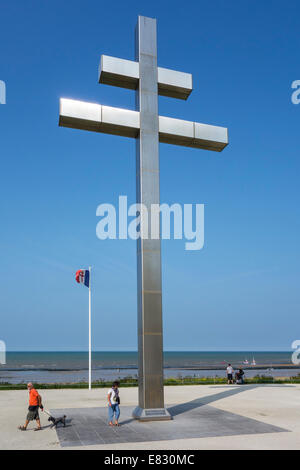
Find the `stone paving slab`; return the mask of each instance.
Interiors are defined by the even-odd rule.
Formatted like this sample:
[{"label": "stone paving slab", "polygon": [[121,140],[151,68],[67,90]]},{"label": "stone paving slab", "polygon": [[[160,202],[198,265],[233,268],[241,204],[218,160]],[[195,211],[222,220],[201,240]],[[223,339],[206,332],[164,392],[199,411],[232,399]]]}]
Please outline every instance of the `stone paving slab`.
[{"label": "stone paving slab", "polygon": [[120,427],[108,427],[108,416],[107,407],[91,408],[84,408],[54,409],[50,411],[56,417],[64,414],[67,416],[66,427],[58,425],[56,432],[61,446],[66,447],[128,443],[197,438],[254,434],[289,432],[285,429],[264,423],[260,421],[222,410],[195,400],[192,407],[190,403],[168,408],[174,418],[170,421],[150,422],[139,422],[132,418],[133,407],[125,406],[121,407]]}]

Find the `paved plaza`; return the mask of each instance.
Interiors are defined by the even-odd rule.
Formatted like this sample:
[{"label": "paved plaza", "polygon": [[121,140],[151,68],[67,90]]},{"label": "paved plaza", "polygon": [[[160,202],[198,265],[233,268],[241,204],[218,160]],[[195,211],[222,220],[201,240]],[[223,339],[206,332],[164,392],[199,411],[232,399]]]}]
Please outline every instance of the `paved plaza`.
[{"label": "paved plaza", "polygon": [[137,401],[137,388],[121,388],[121,408],[120,427],[108,427],[107,421],[106,389],[80,390],[41,390],[45,407],[55,416],[67,415],[66,427],[58,427],[57,431],[51,429],[45,413],[40,413],[43,430],[39,432],[33,432],[33,422],[26,432],[17,431],[17,426],[23,423],[26,413],[27,391],[0,391],[1,417],[0,449],[97,449],[118,450],[143,449],[147,450],[162,449],[300,449],[300,385],[252,385],[236,386],[187,386],[165,387],[166,406],[173,417],[173,421],[141,423],[133,419],[131,415]]}]

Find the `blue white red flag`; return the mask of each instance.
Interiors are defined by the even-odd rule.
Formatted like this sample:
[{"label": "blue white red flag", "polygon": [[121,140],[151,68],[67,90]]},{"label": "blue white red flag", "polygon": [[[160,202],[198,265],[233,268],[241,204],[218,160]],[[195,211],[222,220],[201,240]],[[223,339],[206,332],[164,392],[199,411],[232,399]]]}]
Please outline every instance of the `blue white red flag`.
[{"label": "blue white red flag", "polygon": [[81,270],[77,270],[76,273],[75,278],[78,283],[81,283],[88,287],[89,287],[90,283],[90,275],[89,270],[79,269]]}]

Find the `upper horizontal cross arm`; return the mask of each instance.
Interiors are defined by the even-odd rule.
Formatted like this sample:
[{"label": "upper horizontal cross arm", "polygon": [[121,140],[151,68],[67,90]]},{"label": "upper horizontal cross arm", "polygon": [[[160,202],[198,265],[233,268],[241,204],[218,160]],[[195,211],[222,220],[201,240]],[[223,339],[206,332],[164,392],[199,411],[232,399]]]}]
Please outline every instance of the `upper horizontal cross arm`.
[{"label": "upper horizontal cross arm", "polygon": [[[138,88],[139,76],[139,64],[138,62],[102,55],[101,57],[99,69],[99,83],[111,85],[134,90]],[[186,100],[192,91],[192,74],[186,73],[159,67],[157,68],[158,78],[158,94],[160,95],[172,97]]]}]

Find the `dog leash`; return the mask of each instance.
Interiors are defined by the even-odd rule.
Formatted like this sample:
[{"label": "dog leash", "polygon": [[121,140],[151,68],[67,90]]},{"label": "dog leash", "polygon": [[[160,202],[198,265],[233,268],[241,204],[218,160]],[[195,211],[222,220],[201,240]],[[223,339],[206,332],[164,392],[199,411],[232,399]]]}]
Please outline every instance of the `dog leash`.
[{"label": "dog leash", "polygon": [[47,411],[44,407],[43,411],[49,416],[53,416],[48,412],[50,411]]}]

